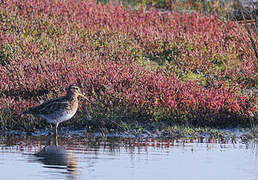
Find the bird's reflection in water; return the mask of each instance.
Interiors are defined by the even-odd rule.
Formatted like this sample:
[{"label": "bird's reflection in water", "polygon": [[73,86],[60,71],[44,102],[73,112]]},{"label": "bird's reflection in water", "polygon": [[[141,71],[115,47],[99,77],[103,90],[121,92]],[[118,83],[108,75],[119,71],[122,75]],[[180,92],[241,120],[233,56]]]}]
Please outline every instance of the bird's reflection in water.
[{"label": "bird's reflection in water", "polygon": [[35,157],[36,155],[38,161],[42,162],[45,166],[43,167],[50,168],[63,169],[67,169],[67,173],[71,175],[72,178],[75,178],[77,173],[77,160],[76,156],[72,153],[66,151],[64,147],[58,145],[58,140],[57,136],[51,136],[49,140],[49,145],[44,147],[41,151],[35,154]]}]

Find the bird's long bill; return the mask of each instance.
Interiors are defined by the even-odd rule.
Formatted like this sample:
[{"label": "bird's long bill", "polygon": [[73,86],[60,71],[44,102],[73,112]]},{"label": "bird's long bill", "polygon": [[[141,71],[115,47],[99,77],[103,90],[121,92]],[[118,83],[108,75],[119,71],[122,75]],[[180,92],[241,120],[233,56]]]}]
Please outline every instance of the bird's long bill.
[{"label": "bird's long bill", "polygon": [[79,95],[88,101],[88,102],[96,107],[96,104],[95,104],[86,97],[85,95],[81,94]]}]

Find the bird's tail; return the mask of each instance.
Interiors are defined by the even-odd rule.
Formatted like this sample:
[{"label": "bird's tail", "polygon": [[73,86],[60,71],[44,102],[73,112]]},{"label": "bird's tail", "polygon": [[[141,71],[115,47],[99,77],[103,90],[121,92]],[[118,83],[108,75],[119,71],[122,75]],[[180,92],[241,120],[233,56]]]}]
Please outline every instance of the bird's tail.
[{"label": "bird's tail", "polygon": [[20,114],[24,115],[29,114],[33,114],[33,112],[31,108],[28,109]]}]

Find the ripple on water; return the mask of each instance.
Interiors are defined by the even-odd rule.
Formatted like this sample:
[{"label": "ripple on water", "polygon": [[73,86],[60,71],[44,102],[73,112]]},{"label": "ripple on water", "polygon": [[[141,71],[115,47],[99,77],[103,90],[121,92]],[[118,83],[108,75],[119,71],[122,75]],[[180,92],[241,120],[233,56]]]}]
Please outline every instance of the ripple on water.
[{"label": "ripple on water", "polygon": [[136,138],[106,137],[94,136],[88,137],[80,135],[74,136],[62,136],[58,138],[45,136],[26,136],[22,135],[12,136],[5,135],[0,137],[0,179],[24,179],[28,180],[37,178],[38,179],[112,179],[190,179],[234,179],[257,180],[258,174],[258,159],[257,154],[258,139],[247,141],[240,138],[235,139],[229,138],[222,138],[218,139],[212,138],[183,138],[179,139],[167,138]]}]

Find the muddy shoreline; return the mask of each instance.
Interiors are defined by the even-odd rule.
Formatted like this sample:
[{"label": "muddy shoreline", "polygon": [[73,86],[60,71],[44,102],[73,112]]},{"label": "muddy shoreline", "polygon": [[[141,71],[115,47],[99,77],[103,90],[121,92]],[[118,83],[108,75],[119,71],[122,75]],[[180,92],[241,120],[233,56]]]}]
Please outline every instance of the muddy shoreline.
[{"label": "muddy shoreline", "polygon": [[[245,140],[258,139],[258,134],[256,129],[256,131],[250,128],[229,128],[225,129],[199,128],[194,128],[178,127],[174,126],[172,131],[172,126],[170,132],[164,129],[163,130],[155,129],[150,130],[144,129],[138,130],[140,129],[132,129],[125,131],[120,131],[111,129],[108,133],[100,130],[91,131],[87,131],[87,128],[81,129],[74,129],[63,127],[59,129],[58,136],[65,137],[83,137],[81,138],[90,137],[88,138],[95,137],[99,137],[106,138],[104,137],[131,138],[166,138],[179,139],[183,138],[190,139],[206,138],[225,139],[233,139],[231,140],[240,139]],[[41,136],[50,136],[48,137],[54,136],[51,131],[51,129],[45,128],[43,129],[36,129],[38,130],[27,132],[29,131],[15,130],[0,130],[0,135],[3,136],[36,136],[34,137]]]}]

